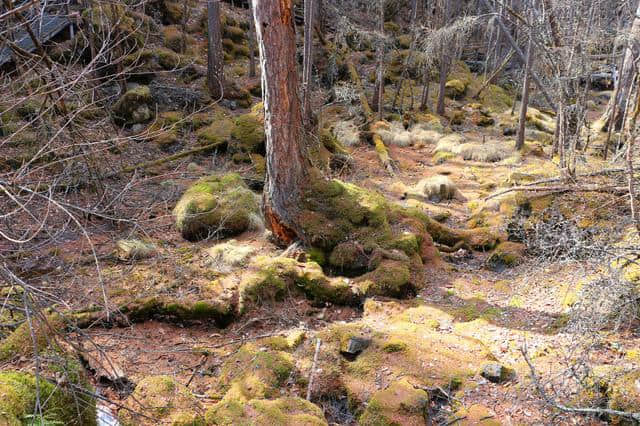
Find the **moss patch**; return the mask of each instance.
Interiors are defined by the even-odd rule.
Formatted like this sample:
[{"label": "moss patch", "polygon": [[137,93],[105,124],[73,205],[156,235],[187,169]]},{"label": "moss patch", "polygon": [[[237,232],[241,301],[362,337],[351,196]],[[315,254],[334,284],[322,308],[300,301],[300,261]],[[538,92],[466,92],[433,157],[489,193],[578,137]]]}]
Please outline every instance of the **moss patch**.
[{"label": "moss patch", "polygon": [[250,191],[239,175],[232,174],[217,176],[212,176],[201,179],[189,188],[178,202],[173,211],[176,222],[176,226],[186,240],[197,240],[213,236],[223,236],[238,234],[248,229],[254,220],[252,216],[259,215],[258,197]]},{"label": "moss patch", "polygon": [[156,425],[159,420],[162,424],[204,426],[204,415],[202,406],[186,387],[179,383],[173,378],[169,376],[150,376],[139,382],[129,400],[129,404],[133,410],[141,412],[155,419],[153,420],[141,416],[137,416],[129,411],[121,410],[120,419],[124,426],[133,425]]}]

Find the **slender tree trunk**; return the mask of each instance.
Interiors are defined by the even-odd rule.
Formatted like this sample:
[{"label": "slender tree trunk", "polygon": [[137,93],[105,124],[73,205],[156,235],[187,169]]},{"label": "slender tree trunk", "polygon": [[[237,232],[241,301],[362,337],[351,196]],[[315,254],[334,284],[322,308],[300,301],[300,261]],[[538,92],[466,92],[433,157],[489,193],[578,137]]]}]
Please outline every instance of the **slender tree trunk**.
[{"label": "slender tree trunk", "polygon": [[303,116],[305,124],[309,129],[312,121],[311,118],[312,113],[310,100],[311,94],[312,45],[312,32],[314,20],[314,0],[304,0],[304,41],[303,64],[303,77],[302,81],[303,99]]},{"label": "slender tree trunk", "polygon": [[377,72],[377,83],[373,99],[373,108],[376,108],[378,120],[382,120],[383,112],[384,86],[384,4],[383,0],[380,0],[379,9],[379,17],[378,21],[379,25],[378,32],[379,30],[379,38],[377,50],[378,59]]},{"label": "slender tree trunk", "polygon": [[436,109],[436,113],[440,115],[445,115],[445,90],[448,72],[449,70],[449,65],[448,63],[449,59],[445,52],[443,47],[441,54],[439,78],[439,90],[437,104]]},{"label": "slender tree trunk", "polygon": [[519,121],[519,126],[516,144],[516,149],[519,150],[524,147],[526,128],[525,130],[526,121],[526,117],[528,106],[529,98],[531,67],[532,67],[534,51],[533,42],[533,34],[531,33],[529,38],[527,50],[527,59],[525,69],[520,112]]},{"label": "slender tree trunk", "polygon": [[[500,16],[496,16],[496,22],[503,33],[507,41],[515,51],[520,60],[524,65],[526,62],[526,57],[502,20]],[[553,100],[553,99],[537,76],[537,75],[532,73],[531,77],[534,81],[538,90],[542,93],[546,100],[553,109],[557,108]],[[495,9],[489,2],[489,0],[481,0],[485,7],[495,14]]]},{"label": "slender tree trunk", "polygon": [[637,72],[636,67],[636,61],[640,56],[640,50],[638,46],[640,37],[640,0],[638,4],[635,17],[629,35],[629,40],[623,61],[623,65],[618,80],[618,85],[615,91],[615,96],[612,97],[606,110],[601,120],[603,124],[602,130],[608,130],[612,123],[614,131],[622,130],[626,113],[629,98],[631,95],[631,89]]},{"label": "slender tree trunk", "polygon": [[424,112],[427,108],[428,101],[430,89],[430,81],[428,76],[428,72],[425,71],[424,84],[421,101],[420,106],[420,110]]},{"label": "slender tree trunk", "polygon": [[[256,52],[255,37],[255,25],[251,15],[250,24],[250,30],[248,43],[250,52],[249,57],[249,77],[256,77],[256,67],[255,58]],[[251,9],[252,6],[252,0],[249,0],[249,5]],[[250,16],[252,13],[250,11]]]},{"label": "slender tree trunk", "polygon": [[297,222],[303,191],[309,180],[310,164],[303,151],[302,108],[298,94],[298,80],[296,60],[296,44],[292,0],[253,0],[253,8],[260,59],[265,117],[266,149],[266,179],[263,197],[263,207],[266,224],[277,240],[287,245],[297,238],[304,238]]},{"label": "slender tree trunk", "polygon": [[215,100],[220,100],[224,94],[224,62],[222,50],[220,16],[220,7],[219,0],[208,0],[207,6],[208,10],[207,16],[208,20],[208,57],[207,80],[209,90],[211,97]]}]

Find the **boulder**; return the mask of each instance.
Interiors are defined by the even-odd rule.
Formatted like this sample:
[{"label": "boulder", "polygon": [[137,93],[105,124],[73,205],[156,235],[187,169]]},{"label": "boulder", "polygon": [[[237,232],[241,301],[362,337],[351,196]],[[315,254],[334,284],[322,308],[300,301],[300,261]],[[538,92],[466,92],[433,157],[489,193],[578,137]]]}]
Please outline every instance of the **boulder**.
[{"label": "boulder", "polygon": [[127,91],[116,103],[113,108],[114,118],[117,123],[122,124],[130,125],[147,122],[153,117],[153,102],[150,90],[148,86],[137,86]]},{"label": "boulder", "polygon": [[498,363],[492,362],[484,365],[481,372],[482,377],[494,383],[501,383],[512,379],[516,375],[513,369],[504,366]]},{"label": "boulder", "polygon": [[249,229],[252,225],[260,220],[258,196],[251,191],[237,173],[217,176],[211,176],[200,179],[185,192],[178,202],[173,211],[177,228],[185,239],[192,241],[199,240],[212,236],[227,236],[239,234]]}]

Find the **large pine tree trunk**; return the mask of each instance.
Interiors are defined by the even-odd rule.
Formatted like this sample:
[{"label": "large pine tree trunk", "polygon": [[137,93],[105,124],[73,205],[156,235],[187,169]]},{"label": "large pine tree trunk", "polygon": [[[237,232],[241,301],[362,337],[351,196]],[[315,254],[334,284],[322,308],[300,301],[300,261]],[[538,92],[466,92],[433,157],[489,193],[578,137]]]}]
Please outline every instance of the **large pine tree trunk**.
[{"label": "large pine tree trunk", "polygon": [[311,80],[312,58],[312,31],[314,20],[314,0],[304,0],[304,40],[303,63],[303,78],[302,82],[303,94],[303,116],[306,124],[310,129],[311,119]]},{"label": "large pine tree trunk", "polygon": [[603,124],[602,130],[608,130],[612,123],[614,124],[613,130],[617,131],[622,129],[625,115],[627,111],[628,101],[632,94],[631,91],[636,74],[636,61],[640,56],[640,0],[636,12],[635,18],[629,33],[629,39],[623,62],[623,66],[618,79],[618,85],[601,120]]},{"label": "large pine tree trunk", "polygon": [[296,55],[295,32],[292,4],[292,0],[253,0],[253,11],[262,72],[262,84],[265,115],[266,149],[266,179],[263,198],[263,207],[266,224],[278,241],[285,245],[302,236],[298,229],[297,222],[303,191],[307,184],[310,165],[303,151],[302,107],[298,94],[298,78],[295,59]]},{"label": "large pine tree trunk", "polygon": [[207,15],[208,31],[208,68],[207,81],[210,94],[214,100],[219,100],[223,97],[224,77],[223,58],[221,37],[220,16],[220,5],[218,0],[209,0],[207,5],[208,7]]}]

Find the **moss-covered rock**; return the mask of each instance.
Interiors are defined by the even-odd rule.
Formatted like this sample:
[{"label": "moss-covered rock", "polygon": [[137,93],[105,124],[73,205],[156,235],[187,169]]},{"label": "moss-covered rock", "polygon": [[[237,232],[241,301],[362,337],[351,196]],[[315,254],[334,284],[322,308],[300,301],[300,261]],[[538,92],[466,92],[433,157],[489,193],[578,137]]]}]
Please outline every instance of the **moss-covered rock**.
[{"label": "moss-covered rock", "polygon": [[221,147],[230,141],[232,132],[235,128],[234,122],[229,118],[220,116],[208,126],[200,129],[197,133],[198,142],[202,145],[220,145]]},{"label": "moss-covered rock", "polygon": [[258,197],[250,191],[239,175],[232,174],[217,176],[212,176],[201,179],[191,186],[179,200],[173,211],[177,228],[185,239],[192,240],[197,240],[213,236],[226,236],[238,234],[245,231],[256,221],[255,216],[259,215]]},{"label": "moss-covered rock", "polygon": [[463,408],[457,411],[456,412],[453,417],[458,420],[454,423],[460,426],[500,426],[503,424],[495,418],[495,413],[491,413],[486,407],[478,404],[474,404],[467,408]]},{"label": "moss-covered rock", "polygon": [[229,426],[242,425],[255,425],[312,426],[327,426],[322,410],[317,406],[306,400],[295,397],[286,397],[273,400],[261,400],[257,399],[242,403],[235,401],[223,401],[213,406],[207,413],[206,419],[208,424]]},{"label": "moss-covered rock", "polygon": [[[354,413],[362,414],[360,421],[385,417],[397,423],[365,423],[373,424],[413,424],[409,418],[419,422],[424,394],[414,391],[423,388],[440,387],[450,392],[469,385],[468,380],[479,373],[484,363],[494,359],[489,350],[476,340],[455,333],[438,331],[442,324],[450,324],[454,317],[445,312],[415,301],[390,301],[386,302],[368,299],[365,305],[365,313],[361,320],[343,324],[335,323],[318,332],[317,336],[322,340],[322,350],[319,356],[312,395],[316,398],[347,395]],[[315,352],[314,341],[310,339],[302,345],[296,353],[300,372],[305,373],[311,368]],[[340,353],[346,343],[353,338],[369,340],[369,345],[360,352],[355,359],[347,359]],[[404,378],[398,383],[394,383],[385,391],[379,394],[379,372],[383,368],[387,377]],[[366,403],[375,399],[387,402],[365,410]],[[401,408],[404,403],[408,404],[406,411]]]},{"label": "moss-covered rock", "polygon": [[369,401],[366,409],[359,420],[359,424],[365,426],[400,425],[417,426],[426,424],[427,412],[427,405],[429,402],[429,396],[425,390],[417,389],[405,380],[400,380],[393,383],[386,389],[376,392]]},{"label": "moss-covered rock", "polygon": [[163,39],[163,43],[166,48],[170,49],[175,52],[184,53],[186,46],[188,46],[190,42],[193,43],[193,39],[185,35],[178,26],[166,26],[162,29]]},{"label": "moss-covered rock", "polygon": [[131,409],[145,415],[140,417],[128,410],[121,410],[120,419],[124,426],[147,425],[166,424],[176,426],[204,426],[204,410],[199,402],[186,387],[169,376],[149,376],[138,383],[133,393],[128,400]]},{"label": "moss-covered rock", "polygon": [[263,123],[252,113],[248,113],[240,116],[235,120],[235,125],[231,133],[233,140],[229,147],[230,151],[235,152],[242,152],[253,153],[265,150],[264,149],[265,135]]},{"label": "moss-covered rock", "polygon": [[221,368],[216,385],[209,393],[211,397],[221,399],[225,401],[236,401],[242,403],[254,399],[272,398],[278,396],[280,387],[285,383],[294,369],[295,365],[294,359],[288,352],[271,349],[257,344],[249,343],[244,345],[232,356],[225,361]]},{"label": "moss-covered rock", "polygon": [[116,246],[119,258],[125,260],[132,260],[149,258],[156,254],[157,248],[154,244],[136,239],[121,239],[116,242]]},{"label": "moss-covered rock", "polygon": [[43,319],[36,318],[32,319],[31,326],[27,321],[22,324],[8,336],[0,342],[0,362],[7,361],[17,357],[31,357],[34,353],[34,347],[33,338],[35,337],[38,352],[41,352],[47,348],[58,352],[59,348],[52,336],[58,331],[64,327],[64,321],[59,315],[50,315]]},{"label": "moss-covered rock", "polygon": [[[12,426],[19,426],[25,424],[45,424],[86,425],[91,426],[96,424],[96,411],[95,400],[82,393],[64,386],[60,386],[55,383],[55,375],[64,376],[69,383],[91,392],[91,389],[78,362],[60,358],[57,366],[49,366],[38,379],[31,373],[16,371],[6,371],[0,372],[0,423]],[[40,423],[40,417],[36,414],[36,401],[40,401],[44,422]]]},{"label": "moss-covered rock", "polygon": [[465,81],[458,79],[454,79],[446,82],[445,89],[445,96],[454,99],[458,99],[462,98],[465,94],[467,89],[467,84]]},{"label": "moss-covered rock", "polygon": [[523,244],[514,242],[507,241],[498,244],[487,260],[487,263],[490,268],[500,270],[504,268],[512,267],[520,264],[523,260],[526,248]]},{"label": "moss-covered rock", "polygon": [[250,266],[250,271],[243,279],[239,287],[239,303],[241,312],[247,309],[250,304],[277,300],[281,300],[286,294],[300,292],[310,299],[319,302],[330,302],[343,305],[358,304],[361,299],[358,289],[350,285],[348,281],[341,278],[331,278],[326,276],[320,266],[314,262],[303,263],[289,258],[271,258],[260,256],[255,258]]},{"label": "moss-covered rock", "polygon": [[404,297],[413,292],[415,289],[414,283],[411,282],[411,274],[407,261],[387,260],[382,261],[378,267],[373,271],[362,276],[358,279],[358,284],[364,294],[368,296],[381,296]]},{"label": "moss-covered rock", "polygon": [[153,101],[150,90],[148,86],[138,86],[127,91],[116,103],[113,108],[114,118],[119,124],[132,124],[143,123],[149,120],[153,117],[152,106]]}]

